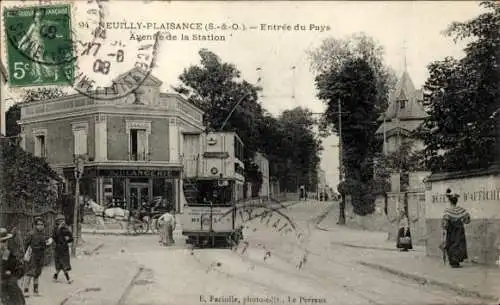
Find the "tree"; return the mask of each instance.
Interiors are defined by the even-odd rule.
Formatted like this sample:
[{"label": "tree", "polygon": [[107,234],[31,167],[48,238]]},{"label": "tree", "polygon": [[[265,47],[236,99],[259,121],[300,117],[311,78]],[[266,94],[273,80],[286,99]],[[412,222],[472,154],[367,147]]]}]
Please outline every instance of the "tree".
[{"label": "tree", "polygon": [[309,190],[315,190],[317,183],[317,172],[320,161],[319,153],[321,149],[321,141],[314,133],[313,128],[316,122],[311,111],[301,107],[296,108],[284,111],[278,119],[279,125],[279,130],[282,132],[280,142],[280,146],[274,148],[274,153],[277,153],[282,158],[281,163],[285,172],[281,175],[287,179],[283,183],[284,189],[293,190],[297,190],[297,186],[304,184]]},{"label": "tree", "polygon": [[270,176],[276,177],[281,182],[282,188],[295,191],[298,183],[313,185],[317,165],[319,161],[318,153],[320,145],[311,129],[314,123],[311,112],[305,109],[299,108],[284,112],[280,117],[276,118],[269,114],[258,102],[258,92],[262,89],[242,79],[240,71],[232,64],[222,62],[218,56],[203,48],[199,53],[201,60],[201,66],[192,66],[184,70],[179,78],[183,84],[173,89],[180,93],[186,95],[188,100],[205,112],[204,121],[210,130],[236,131],[245,145],[245,178],[254,186],[253,190],[258,190],[262,183],[262,174],[254,163],[255,152],[262,152],[267,156],[270,164]]},{"label": "tree", "polygon": [[21,131],[21,129],[17,122],[21,117],[21,108],[16,104],[11,107],[10,107],[6,113],[6,135],[7,137],[11,137],[19,135]]},{"label": "tree", "polygon": [[43,87],[43,88],[30,89],[26,90],[25,96],[24,97],[23,102],[28,102],[44,100],[53,99],[63,96],[66,96],[67,94],[65,91],[60,88],[56,87],[46,87],[48,88]]},{"label": "tree", "polygon": [[425,153],[429,167],[433,172],[440,171],[454,171],[487,168],[495,159],[497,153],[495,149],[495,133],[497,129],[493,115],[498,108],[498,102],[500,98],[500,90],[498,85],[500,81],[499,64],[500,52],[498,47],[500,43],[500,4],[493,2],[482,2],[481,6],[485,7],[488,11],[467,22],[454,22],[445,33],[449,36],[453,36],[455,40],[466,39],[470,40],[465,49],[465,57],[459,60],[448,57],[441,61],[431,63],[428,67],[430,75],[424,86],[426,92],[424,104],[429,115],[425,120],[419,134],[424,140],[426,146]]},{"label": "tree", "polygon": [[262,116],[262,109],[258,101],[258,92],[260,88],[241,79],[241,74],[233,64],[223,63],[217,55],[205,49],[201,49],[199,53],[201,60],[201,66],[192,66],[184,70],[179,77],[182,84],[174,89],[176,91],[187,96],[188,100],[205,112],[204,121],[209,130],[236,131],[245,144],[244,160],[245,166],[245,177],[254,185],[258,185],[260,178],[258,172],[254,171],[252,165],[255,154],[259,149],[261,140],[257,124]]},{"label": "tree", "polygon": [[[364,60],[368,63],[374,74],[376,83],[376,106],[377,112],[382,113],[387,109],[389,92],[395,87],[397,81],[397,77],[392,69],[383,63],[384,49],[373,38],[363,33],[355,33],[350,36],[340,39],[332,37],[324,40],[318,48],[308,52],[311,62],[312,69],[319,75],[326,75],[330,73],[338,73],[342,70],[345,63],[354,59],[360,58]],[[330,125],[328,120],[322,120],[322,126],[323,132],[328,130]]]},{"label": "tree", "polygon": [[3,187],[0,188],[0,195],[2,206],[5,210],[14,210],[22,212],[31,211],[37,212],[48,209],[56,208],[55,201],[56,191],[51,187],[53,181],[60,181],[59,177],[42,158],[36,157],[25,151],[16,143],[10,139],[3,139],[0,143],[0,157],[2,164],[2,169],[1,178]]},{"label": "tree", "polygon": [[376,77],[368,62],[362,58],[347,60],[340,71],[333,70],[327,73],[323,73],[316,78],[316,85],[319,92],[318,97],[328,105],[325,114],[326,120],[333,125],[334,130],[339,130],[339,123],[337,107],[339,100],[342,106],[342,110],[346,112],[341,114],[342,122],[342,151],[346,182],[342,193],[351,195],[355,214],[364,215],[374,212],[374,199],[370,189],[373,177],[373,157],[380,149],[381,142],[375,138],[375,132],[377,127],[376,120],[380,113],[377,110],[377,86]]},{"label": "tree", "polygon": [[[52,87],[50,88],[46,88],[28,89],[25,93],[22,101],[25,103],[56,98],[67,95],[67,93],[61,89],[56,87]],[[21,118],[21,109],[18,104],[15,104],[11,107],[10,107],[6,113],[6,136],[10,137],[19,135],[21,131],[20,127],[17,123]]]}]

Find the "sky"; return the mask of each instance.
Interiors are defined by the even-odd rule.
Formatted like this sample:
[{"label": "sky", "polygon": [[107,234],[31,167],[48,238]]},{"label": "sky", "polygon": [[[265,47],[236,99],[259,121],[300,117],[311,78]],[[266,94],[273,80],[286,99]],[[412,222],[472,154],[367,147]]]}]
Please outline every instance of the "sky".
[{"label": "sky", "polygon": [[[408,71],[416,87],[421,87],[427,78],[427,65],[431,62],[449,56],[462,57],[463,44],[455,44],[452,39],[441,34],[452,21],[465,21],[481,13],[477,2],[461,1],[440,2],[410,1],[365,2],[319,1],[215,2],[185,2],[129,1],[111,1],[104,4],[104,22],[147,23],[162,23],[179,22],[202,23],[204,28],[200,31],[176,30],[169,31],[171,35],[177,35],[178,41],[161,40],[156,57],[156,65],[152,74],[163,82],[162,91],[171,91],[171,85],[178,85],[178,77],[186,67],[200,63],[198,54],[199,48],[206,48],[215,53],[224,61],[235,64],[247,81],[254,83],[261,77],[260,84],[263,88],[262,104],[271,114],[278,115],[284,110],[299,106],[306,107],[317,113],[324,112],[324,105],[317,98],[314,83],[314,73],[311,69],[307,51],[319,46],[323,39],[330,37],[342,38],[360,32],[364,32],[375,39],[385,50],[384,62],[399,74],[403,72],[405,56]],[[153,34],[155,30],[133,30],[121,28],[108,30],[108,37],[100,52],[116,50],[111,41],[126,42],[124,61],[119,64],[114,62],[110,74],[104,75],[92,72],[92,64],[96,58],[79,58],[79,66],[100,83],[104,83],[133,67],[140,42],[131,39],[132,34]],[[338,155],[337,138],[333,136],[324,140],[321,166],[326,171],[327,183],[335,187],[338,182]],[[97,19],[87,13],[92,6],[84,1],[75,1],[72,22],[75,33],[82,42],[89,39],[90,31],[84,27],[85,23],[92,25]],[[181,35],[206,34],[226,35],[226,41],[179,41]],[[207,32],[205,26],[210,23],[245,26],[247,30]],[[261,24],[272,25],[305,25],[306,31],[261,30]],[[2,2],[2,7],[16,5],[13,1]],[[2,62],[7,62],[5,50],[2,54]],[[254,25],[258,29],[248,29]],[[293,74],[292,66],[296,67]]]}]

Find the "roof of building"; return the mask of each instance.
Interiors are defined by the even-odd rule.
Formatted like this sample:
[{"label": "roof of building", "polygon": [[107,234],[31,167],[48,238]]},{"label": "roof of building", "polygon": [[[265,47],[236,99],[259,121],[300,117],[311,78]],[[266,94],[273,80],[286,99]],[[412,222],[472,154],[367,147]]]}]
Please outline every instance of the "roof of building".
[{"label": "roof of building", "polygon": [[[400,128],[411,132],[416,130],[422,123],[424,121],[420,120],[414,119],[412,120],[400,120],[398,123],[397,120],[387,121],[385,123],[385,129],[386,133],[394,129]],[[379,127],[376,132],[376,134],[382,134],[384,131],[384,123],[379,126]]]},{"label": "roof of building", "polygon": [[[382,121],[385,120],[385,131],[387,132],[398,127],[409,131],[413,131],[420,126],[423,120],[427,115],[423,106],[423,89],[415,89],[414,85],[407,71],[404,71],[396,86],[395,90],[391,94],[389,98],[389,104],[385,113],[379,117],[378,121]],[[379,127],[376,133],[378,134],[384,132],[384,122]],[[400,101],[405,100],[406,102],[405,108],[401,109]],[[399,123],[398,121],[393,119],[399,119]]]},{"label": "roof of building", "polygon": [[[423,89],[416,90],[410,76],[407,71],[404,71],[396,86],[394,91],[391,94],[389,98],[389,105],[385,113],[385,119],[399,118],[400,120],[406,119],[425,118],[427,115],[422,104],[423,98]],[[406,99],[407,103],[404,109],[401,109],[399,101]],[[383,120],[383,115],[379,119]]]}]

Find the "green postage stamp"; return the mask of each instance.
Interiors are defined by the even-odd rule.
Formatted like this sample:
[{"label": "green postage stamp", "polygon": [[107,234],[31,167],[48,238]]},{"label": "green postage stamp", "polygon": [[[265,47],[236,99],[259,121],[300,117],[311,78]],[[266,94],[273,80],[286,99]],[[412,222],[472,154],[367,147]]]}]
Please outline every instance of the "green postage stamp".
[{"label": "green postage stamp", "polygon": [[74,77],[74,52],[71,34],[71,10],[70,5],[50,5],[46,6],[5,8],[4,13],[4,37],[7,48],[8,69],[9,81],[12,86],[22,87],[27,86],[60,85],[72,85]]}]

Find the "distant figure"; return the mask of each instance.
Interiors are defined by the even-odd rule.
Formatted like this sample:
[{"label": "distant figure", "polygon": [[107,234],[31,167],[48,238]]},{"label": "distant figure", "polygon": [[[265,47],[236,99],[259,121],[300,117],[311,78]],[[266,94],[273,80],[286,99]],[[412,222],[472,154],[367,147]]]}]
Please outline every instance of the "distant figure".
[{"label": "distant figure", "polygon": [[307,198],[304,185],[301,185],[300,188],[300,192],[299,196],[301,196],[298,198],[306,200],[306,196]]},{"label": "distant figure", "polygon": [[59,272],[63,271],[68,284],[71,284],[72,282],[69,275],[69,271],[71,270],[70,257],[69,244],[73,242],[73,237],[71,232],[67,226],[65,222],[65,217],[62,215],[58,215],[56,218],[56,225],[54,229],[53,235],[53,239],[55,242],[54,261],[56,270],[53,276],[53,281],[57,281]]},{"label": "distant figure", "polygon": [[1,261],[0,270],[1,274],[0,281],[0,303],[4,305],[25,305],[26,303],[22,290],[18,285],[18,280],[23,276],[23,267],[22,262],[18,259],[16,257],[9,248],[9,241],[14,237],[4,228],[0,228],[0,255]]},{"label": "distant figure", "polygon": [[174,211],[172,209],[171,213],[168,212],[159,217],[158,222],[159,222],[160,230],[160,239],[159,243],[164,246],[167,246],[175,243],[174,239],[173,238],[173,232],[175,228],[176,224],[175,215]]},{"label": "distant figure", "polygon": [[459,195],[457,194],[452,194],[452,190],[448,189],[446,195],[450,203],[449,207],[445,209],[442,220],[443,236],[443,242],[441,246],[442,249],[447,255],[449,263],[452,268],[459,268],[461,262],[468,258],[465,230],[464,224],[470,224],[470,214],[463,208],[457,206]]},{"label": "distant figure", "polygon": [[398,232],[397,241],[397,248],[406,253],[409,249],[413,249],[412,244],[411,234],[409,226],[409,222],[407,218],[405,217],[404,216],[401,223],[401,227]]}]

